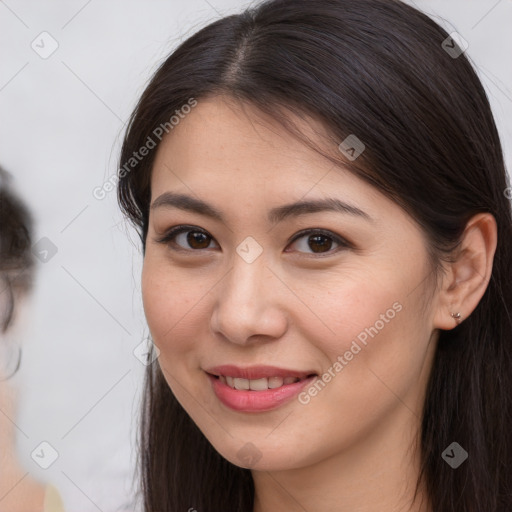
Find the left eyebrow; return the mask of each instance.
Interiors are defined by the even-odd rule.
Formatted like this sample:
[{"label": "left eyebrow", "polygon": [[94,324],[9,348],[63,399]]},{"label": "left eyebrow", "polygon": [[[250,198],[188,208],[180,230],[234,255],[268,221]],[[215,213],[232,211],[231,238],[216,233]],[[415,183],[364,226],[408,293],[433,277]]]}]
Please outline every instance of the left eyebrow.
[{"label": "left eyebrow", "polygon": [[374,219],[364,211],[352,205],[346,203],[338,199],[332,198],[326,198],[317,200],[305,201],[301,201],[274,208],[269,213],[268,217],[271,223],[275,223],[279,222],[291,216],[297,216],[325,211],[332,211],[359,217],[374,223]]},{"label": "left eyebrow", "polygon": [[[268,215],[268,219],[270,223],[276,223],[288,218],[325,211],[332,211],[359,217],[371,222],[375,222],[373,218],[361,209],[334,198],[321,199],[306,201],[300,201],[273,208]],[[154,209],[162,207],[173,207],[207,216],[225,223],[222,213],[215,207],[204,201],[188,195],[171,192],[166,192],[161,195],[152,203],[150,208]]]}]

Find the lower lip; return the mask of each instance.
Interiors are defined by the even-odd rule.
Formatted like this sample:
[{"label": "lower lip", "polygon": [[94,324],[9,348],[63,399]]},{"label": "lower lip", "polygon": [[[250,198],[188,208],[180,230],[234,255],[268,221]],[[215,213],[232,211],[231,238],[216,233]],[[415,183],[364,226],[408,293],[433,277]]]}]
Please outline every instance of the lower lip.
[{"label": "lower lip", "polygon": [[300,391],[314,380],[317,376],[312,376],[300,381],[265,391],[237,390],[222,382],[221,380],[207,373],[207,375],[211,382],[216,395],[221,402],[228,407],[234,410],[244,412],[260,412],[272,410],[277,408],[301,392]]}]

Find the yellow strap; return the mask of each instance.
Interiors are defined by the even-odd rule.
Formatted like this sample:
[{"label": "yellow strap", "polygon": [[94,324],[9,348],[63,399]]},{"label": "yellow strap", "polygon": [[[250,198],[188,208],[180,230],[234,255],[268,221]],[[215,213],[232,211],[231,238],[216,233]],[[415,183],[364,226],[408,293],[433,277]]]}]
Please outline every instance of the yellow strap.
[{"label": "yellow strap", "polygon": [[43,507],[44,512],[65,512],[64,509],[62,500],[58,491],[55,487],[51,485],[47,485],[45,489],[44,508]]}]

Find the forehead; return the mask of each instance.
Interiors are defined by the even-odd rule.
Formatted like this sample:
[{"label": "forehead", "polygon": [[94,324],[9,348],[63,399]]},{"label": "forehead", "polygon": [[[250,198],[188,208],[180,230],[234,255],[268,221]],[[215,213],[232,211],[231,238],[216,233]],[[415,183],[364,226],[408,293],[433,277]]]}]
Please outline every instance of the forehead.
[{"label": "forehead", "polygon": [[[297,160],[306,156],[313,157],[315,152],[308,148],[276,121],[249,104],[240,104],[224,97],[217,97],[197,101],[199,103],[164,137],[158,153],[178,153],[180,158],[195,161],[208,158],[213,163],[220,159],[241,157],[248,158],[247,164],[257,163],[259,159],[286,160]],[[298,119],[294,119],[300,130],[308,136],[318,140],[323,135],[323,129],[319,123],[308,123]]]},{"label": "forehead", "polygon": [[[163,139],[158,149],[152,172],[152,184],[153,196],[171,186],[183,186],[187,183],[199,186],[205,190],[218,189],[231,183],[241,193],[245,185],[251,190],[257,189],[267,192],[271,189],[275,193],[284,188],[288,193],[292,187],[303,194],[313,187],[331,187],[336,183],[352,184],[365,185],[361,180],[306,145],[277,122],[250,105],[236,103],[224,97],[217,97],[198,101],[197,106],[178,123]],[[303,134],[335,156],[339,152],[334,142],[327,142],[329,136],[321,124],[311,119],[301,119],[296,116],[292,120]]]}]

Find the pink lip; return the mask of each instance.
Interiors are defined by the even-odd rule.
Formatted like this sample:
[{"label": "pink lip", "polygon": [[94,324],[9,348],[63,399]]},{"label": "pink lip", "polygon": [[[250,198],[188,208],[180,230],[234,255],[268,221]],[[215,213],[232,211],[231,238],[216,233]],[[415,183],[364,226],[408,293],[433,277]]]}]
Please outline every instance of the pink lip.
[{"label": "pink lip", "polygon": [[254,379],[267,378],[278,376],[283,378],[288,377],[296,377],[303,379],[313,374],[316,374],[314,370],[306,371],[279,368],[274,366],[264,365],[245,367],[238,367],[234,365],[221,365],[204,370],[210,374],[220,376],[218,375],[230,376],[236,378]]},{"label": "pink lip", "polygon": [[[220,401],[226,406],[234,410],[242,412],[262,412],[272,410],[280,406],[294,397],[305,387],[311,383],[317,376],[313,375],[297,382],[265,391],[241,390],[237,390],[222,382],[219,378],[207,372],[207,376],[211,383],[213,390]],[[258,367],[258,370],[253,370],[251,374],[260,376],[250,378],[254,379],[272,376],[282,376],[282,370],[278,369],[271,369],[272,373],[261,375],[261,371],[268,372],[270,367]],[[245,378],[240,373],[232,375],[232,370],[226,371],[226,367],[221,367],[224,369],[218,374]],[[285,376],[296,377],[305,372],[296,372]],[[305,377],[313,372],[308,372]]]}]

